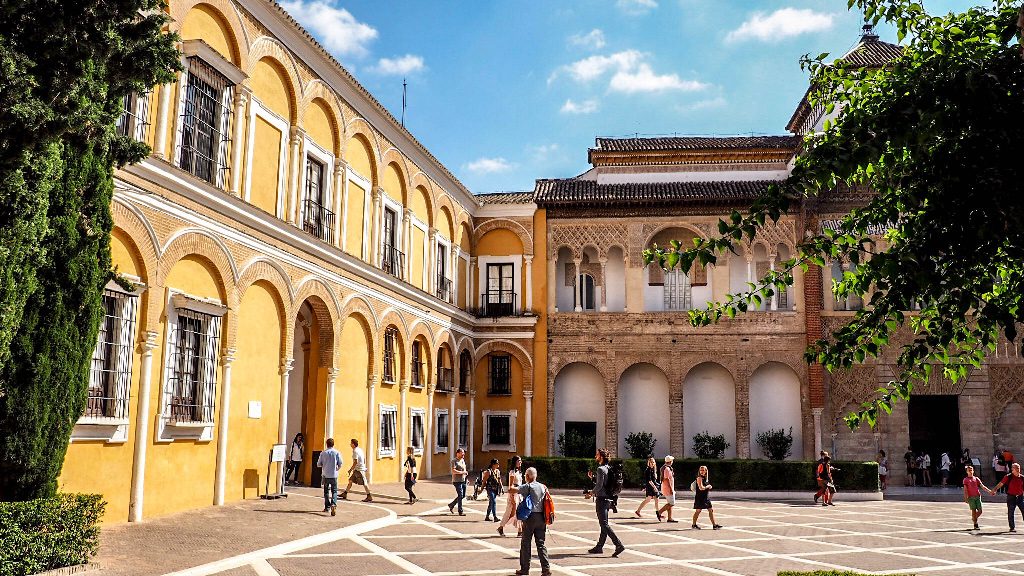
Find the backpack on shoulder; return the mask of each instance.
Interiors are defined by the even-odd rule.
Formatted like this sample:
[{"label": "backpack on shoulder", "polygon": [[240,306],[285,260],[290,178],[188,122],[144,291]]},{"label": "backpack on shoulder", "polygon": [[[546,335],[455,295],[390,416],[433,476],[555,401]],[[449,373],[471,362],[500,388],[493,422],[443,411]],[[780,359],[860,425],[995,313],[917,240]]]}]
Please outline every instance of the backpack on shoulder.
[{"label": "backpack on shoulder", "polygon": [[620,461],[616,461],[610,465],[610,486],[606,487],[607,494],[612,497],[617,496],[621,493],[624,485],[624,472],[623,463]]},{"label": "backpack on shoulder", "polygon": [[543,508],[545,524],[548,525],[552,525],[555,517],[555,513],[553,499],[548,491],[546,491],[543,500]]},{"label": "backpack on shoulder", "polygon": [[516,508],[516,518],[521,521],[527,521],[536,509],[536,504],[533,499],[532,494],[528,492]]}]

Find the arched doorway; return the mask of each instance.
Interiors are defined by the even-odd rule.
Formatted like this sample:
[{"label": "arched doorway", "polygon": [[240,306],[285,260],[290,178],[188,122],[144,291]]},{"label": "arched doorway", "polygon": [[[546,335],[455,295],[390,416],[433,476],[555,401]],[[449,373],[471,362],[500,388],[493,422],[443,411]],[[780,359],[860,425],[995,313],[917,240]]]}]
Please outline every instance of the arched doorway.
[{"label": "arched doorway", "polygon": [[582,439],[592,438],[591,442],[578,442],[577,449],[566,455],[592,456],[598,444],[604,444],[605,414],[605,387],[604,378],[594,366],[584,363],[572,363],[561,369],[555,379],[554,386],[554,442],[555,454],[559,451],[559,436],[568,439],[575,437]]},{"label": "arched doorway", "polygon": [[802,459],[804,455],[803,450],[801,392],[801,385],[799,377],[789,366],[776,362],[769,362],[757,368],[751,376],[749,381],[750,453],[752,458],[766,458],[756,440],[759,433],[774,429],[792,430],[793,442],[791,455],[788,459]]},{"label": "arched doorway", "polygon": [[292,355],[294,363],[288,379],[287,401],[284,424],[286,443],[290,446],[296,434],[301,432],[305,439],[305,453],[299,471],[299,481],[307,485],[319,483],[319,471],[315,465],[314,452],[319,452],[326,439],[329,410],[327,394],[329,373],[333,363],[333,332],[330,315],[324,302],[316,297],[310,297],[300,305],[296,317]]},{"label": "arched doorway", "polygon": [[686,456],[693,457],[693,435],[706,431],[712,435],[722,434],[730,445],[724,453],[724,458],[734,458],[736,454],[736,429],[735,384],[729,371],[717,363],[705,362],[691,369],[686,375],[683,385],[683,436]]},{"label": "arched doorway", "polygon": [[655,441],[655,454],[667,453],[670,446],[670,395],[668,378],[660,368],[648,363],[639,363],[630,367],[621,375],[618,385],[618,457],[630,457],[625,440],[629,434],[643,432],[651,433]]}]

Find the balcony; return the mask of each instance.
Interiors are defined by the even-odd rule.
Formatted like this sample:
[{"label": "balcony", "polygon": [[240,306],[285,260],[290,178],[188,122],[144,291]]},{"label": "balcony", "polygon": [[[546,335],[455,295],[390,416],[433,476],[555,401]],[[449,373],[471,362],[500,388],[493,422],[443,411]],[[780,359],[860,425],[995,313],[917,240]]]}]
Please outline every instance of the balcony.
[{"label": "balcony", "polygon": [[386,272],[399,279],[403,279],[404,273],[404,264],[405,254],[393,246],[384,243],[382,248],[381,263],[381,268]]},{"label": "balcony", "polygon": [[495,290],[484,292],[480,298],[480,306],[474,313],[479,317],[494,318],[520,315],[520,311],[516,292],[509,290]]},{"label": "balcony", "polygon": [[328,243],[334,244],[335,214],[317,202],[311,199],[305,199],[303,207],[303,229],[312,235]]},{"label": "balcony", "polygon": [[436,392],[449,392],[453,391],[453,369],[441,367],[442,368],[438,368]]},{"label": "balcony", "polygon": [[451,279],[447,278],[442,275],[437,275],[437,285],[435,294],[437,298],[443,301],[454,304],[454,294],[453,285]]}]

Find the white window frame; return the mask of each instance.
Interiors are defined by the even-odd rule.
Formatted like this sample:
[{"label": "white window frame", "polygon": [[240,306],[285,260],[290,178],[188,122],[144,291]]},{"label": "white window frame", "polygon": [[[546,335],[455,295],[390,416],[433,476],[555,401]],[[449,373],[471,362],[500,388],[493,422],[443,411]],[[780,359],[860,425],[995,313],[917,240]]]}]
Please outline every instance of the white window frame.
[{"label": "white window frame", "polygon": [[[520,292],[522,288],[522,281],[521,277],[522,271],[523,259],[522,255],[511,255],[509,256],[477,256],[477,267],[478,277],[475,291],[483,293],[487,291],[487,270],[489,264],[512,264],[512,277],[513,291],[516,295],[516,299],[514,303],[513,310],[521,310],[524,294]],[[466,302],[470,302],[476,298],[476,294],[469,294]],[[478,305],[482,308],[487,304],[481,300]]]},{"label": "white window frame", "polygon": [[[484,410],[482,413],[484,431],[481,450],[486,452],[489,451],[497,451],[516,452],[516,432],[517,410]],[[503,416],[509,418],[509,444],[490,444],[490,416]]]},{"label": "white window frame", "polygon": [[286,208],[287,154],[287,149],[290,136],[290,127],[288,121],[282,118],[264,106],[254,95],[250,100],[249,113],[249,136],[247,140],[245,181],[243,197],[247,202],[251,202],[252,176],[253,172],[252,167],[255,144],[256,117],[261,118],[281,133],[279,152],[279,166],[277,188],[277,203],[275,217],[283,220]]},{"label": "white window frame", "polygon": [[[379,261],[374,264],[381,268],[383,259],[384,235],[384,231],[383,224],[386,211],[391,209],[395,214],[395,248],[401,251],[404,246],[404,209],[400,202],[393,200],[386,192],[382,194],[382,205],[377,224],[380,235],[378,239],[380,245],[378,251],[380,255]],[[405,254],[405,258],[409,258],[409,254]]]},{"label": "white window frame", "polygon": [[363,226],[358,256],[365,261],[368,257],[370,223],[370,216],[372,212],[372,182],[368,179],[354,170],[351,165],[347,165],[345,170],[344,187],[342,194],[343,208],[339,211],[343,214],[342,227],[342,238],[339,244],[343,250],[350,249],[347,245],[347,235],[349,200],[349,194],[356,193],[350,189],[353,183],[363,195],[363,212],[362,216]]},{"label": "white window frame", "polygon": [[[429,291],[429,271],[431,266],[429,263],[430,245],[429,228],[426,223],[420,220],[413,213],[410,218],[410,231],[409,246],[410,254],[415,248],[412,243],[415,236],[412,232],[411,228],[416,228],[422,232],[424,239],[422,250],[423,269],[421,271],[421,285],[425,291]],[[412,273],[411,260],[408,261],[410,273]],[[406,256],[411,259],[411,254]],[[413,283],[410,278],[408,282]]]},{"label": "white window frame", "polygon": [[[469,414],[469,410],[458,409],[456,413],[455,428],[456,444],[456,448],[461,448],[468,451],[470,447],[469,445],[470,441],[471,427],[472,423]],[[466,433],[466,437],[460,437],[461,427],[461,420],[464,416],[467,420]]]},{"label": "white window frame", "polygon": [[391,429],[394,446],[386,448],[382,445],[383,435],[379,435],[378,442],[378,459],[389,458],[394,458],[397,451],[397,446],[399,439],[397,435],[398,431],[398,408],[394,405],[380,404],[379,406],[378,433],[384,421],[384,416],[387,412],[393,415],[392,421],[393,429]]},{"label": "white window frame", "polygon": [[437,441],[440,437],[441,428],[440,423],[440,417],[442,414],[446,416],[447,424],[444,428],[444,437],[448,440],[449,446],[451,441],[451,420],[448,408],[435,408],[434,413],[434,436],[432,444],[434,445],[433,454],[448,453],[450,447],[446,446],[439,446]]},{"label": "white window frame", "polygon": [[[412,447],[414,455],[422,456],[424,452],[424,446],[427,440],[427,425],[425,408],[417,408],[409,407],[409,447]],[[415,434],[415,429],[413,423],[417,416],[420,418],[422,436],[420,439],[420,446],[416,447],[413,442]]]},{"label": "white window frame", "polygon": [[306,167],[307,157],[311,157],[324,166],[323,184],[325,201],[322,205],[329,209],[334,206],[333,176],[334,172],[334,156],[321,147],[307,136],[304,143],[304,149],[305,153],[302,158],[302,167],[300,171],[300,177],[298,205],[299,215],[298,219],[300,229],[304,224],[304,210],[302,206],[305,200],[307,180],[307,172]]}]

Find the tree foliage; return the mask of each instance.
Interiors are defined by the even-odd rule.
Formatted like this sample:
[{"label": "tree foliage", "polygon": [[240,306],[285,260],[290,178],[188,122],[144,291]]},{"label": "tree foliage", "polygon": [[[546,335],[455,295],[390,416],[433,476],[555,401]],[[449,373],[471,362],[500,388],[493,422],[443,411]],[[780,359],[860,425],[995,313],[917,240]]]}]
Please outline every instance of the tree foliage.
[{"label": "tree foliage", "polygon": [[646,459],[654,456],[654,452],[657,442],[652,433],[646,432],[635,432],[627,435],[624,440],[629,454],[631,458],[642,459]]},{"label": "tree foliage", "polygon": [[766,430],[761,432],[756,435],[756,443],[761,449],[764,455],[770,460],[784,460],[792,454],[792,446],[794,441],[792,433],[792,426],[787,432],[784,428]]},{"label": "tree foliage", "polygon": [[723,459],[726,450],[732,445],[726,439],[723,434],[712,435],[707,431],[693,435],[693,450],[696,457],[700,459]]},{"label": "tree foliage", "polygon": [[[908,399],[914,385],[928,381],[933,366],[940,366],[945,376],[956,381],[981,364],[1002,337],[1016,343],[1018,323],[1024,321],[1024,143],[1024,61],[1020,52],[1019,1],[999,0],[958,13],[928,15],[921,2],[909,0],[849,0],[873,23],[890,22],[906,45],[904,55],[877,72],[826,62],[827,53],[801,61],[811,74],[810,102],[842,112],[819,133],[809,135],[788,179],[771,187],[746,211],[719,222],[720,237],[645,251],[645,260],[687,269],[695,260],[706,266],[745,239],[754,239],[765,221],[796,213],[845,190],[870,190],[870,201],[845,215],[837,230],[809,231],[792,258],[741,293],[690,314],[693,325],[706,325],[743,312],[793,281],[793,271],[843,258],[857,266],[832,285],[837,298],[860,294],[867,305],[845,327],[807,348],[806,360],[821,362],[828,370],[843,369],[884,353],[896,354],[896,377],[846,419],[852,428],[865,421],[874,426],[880,409],[889,412],[895,400]],[[868,232],[879,228],[887,231],[879,238]],[[907,314],[918,305],[920,313]]]},{"label": "tree foliage", "polygon": [[0,480],[0,500],[21,500],[53,494],[73,425],[83,411],[89,376],[89,365],[99,324],[102,287],[111,279],[109,237],[112,224],[110,209],[113,167],[140,160],[148,152],[145,146],[114,133],[124,96],[170,80],[180,66],[173,36],[162,31],[168,19],[159,0],[110,0],[71,2],[52,0],[11,0],[0,4],[0,180]]}]

